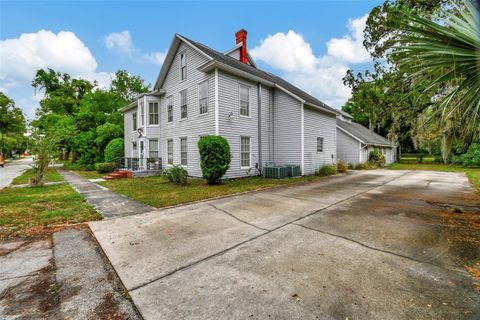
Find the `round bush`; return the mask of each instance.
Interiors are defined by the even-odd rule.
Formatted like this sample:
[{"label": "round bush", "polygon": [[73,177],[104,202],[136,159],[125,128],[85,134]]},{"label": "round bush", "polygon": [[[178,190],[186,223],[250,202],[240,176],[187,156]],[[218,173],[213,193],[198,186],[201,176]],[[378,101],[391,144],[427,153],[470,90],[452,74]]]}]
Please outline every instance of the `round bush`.
[{"label": "round bush", "polygon": [[330,164],[326,164],[322,166],[321,166],[316,173],[317,175],[322,176],[328,176],[333,175],[338,173],[337,168],[335,165]]},{"label": "round bush", "polygon": [[348,168],[348,164],[347,163],[342,161],[338,161],[337,164],[337,170],[340,174],[341,173],[347,172]]},{"label": "round bush", "polygon": [[385,165],[386,161],[384,156],[380,150],[376,149],[376,150],[371,151],[369,155],[369,162],[373,163],[374,164],[378,167],[382,167]]},{"label": "round bush", "polygon": [[200,156],[200,164],[202,171],[203,177],[207,180],[208,184],[217,184],[229,168],[231,159],[230,147],[227,140],[220,136],[205,136],[200,138],[198,145]]},{"label": "round bush", "polygon": [[124,142],[123,138],[115,138],[108,143],[105,149],[105,161],[108,162],[112,161],[116,158],[119,158],[124,156]]},{"label": "round bush", "polygon": [[171,182],[182,185],[186,185],[187,184],[188,172],[186,169],[181,166],[174,166],[172,167],[164,170],[162,175]]},{"label": "round bush", "polygon": [[109,173],[115,170],[115,163],[110,162],[106,162],[104,163],[97,163],[95,164],[95,168],[98,173]]}]

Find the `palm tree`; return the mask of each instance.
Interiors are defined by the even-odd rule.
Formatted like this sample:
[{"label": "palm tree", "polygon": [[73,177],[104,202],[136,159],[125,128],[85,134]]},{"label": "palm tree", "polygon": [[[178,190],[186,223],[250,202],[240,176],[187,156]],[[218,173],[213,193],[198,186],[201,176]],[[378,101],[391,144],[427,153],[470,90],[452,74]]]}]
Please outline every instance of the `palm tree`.
[{"label": "palm tree", "polygon": [[431,98],[434,103],[432,113],[436,115],[440,114],[443,122],[457,114],[461,115],[459,119],[462,125],[462,136],[467,143],[480,135],[480,25],[478,8],[469,0],[461,0],[458,4],[449,5],[441,18],[434,16],[422,17],[403,11],[399,14],[399,29],[404,32],[396,39],[392,51],[392,58],[409,76],[412,81],[416,82],[428,80],[430,84],[425,92],[433,93]]}]

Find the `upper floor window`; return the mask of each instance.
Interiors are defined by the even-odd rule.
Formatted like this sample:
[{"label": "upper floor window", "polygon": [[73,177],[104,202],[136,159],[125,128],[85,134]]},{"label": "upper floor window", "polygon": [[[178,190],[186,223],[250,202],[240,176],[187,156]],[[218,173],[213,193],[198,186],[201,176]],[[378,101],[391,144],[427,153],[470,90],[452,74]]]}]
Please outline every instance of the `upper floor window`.
[{"label": "upper floor window", "polygon": [[135,112],[133,113],[132,114],[132,126],[133,130],[131,131],[136,131],[137,129],[137,113]]},{"label": "upper floor window", "polygon": [[180,53],[180,71],[181,81],[185,80],[187,75],[186,70],[186,51],[182,51],[184,52]]},{"label": "upper floor window", "polygon": [[187,103],[187,89],[180,91],[180,109],[181,117],[182,119],[187,118],[188,114]]},{"label": "upper floor window", "polygon": [[250,115],[249,104],[249,88],[248,86],[240,85],[240,115],[243,116],[248,116]]},{"label": "upper floor window", "polygon": [[159,123],[158,103],[159,102],[150,102],[149,105],[149,125],[158,125]]},{"label": "upper floor window", "polygon": [[173,122],[173,97],[171,96],[167,98],[167,121],[169,122]]},{"label": "upper floor window", "polygon": [[323,146],[324,138],[322,137],[317,137],[317,152],[323,152]]},{"label": "upper floor window", "polygon": [[200,82],[198,91],[199,97],[199,110],[200,114],[204,114],[208,112],[208,81],[205,81],[201,83]]},{"label": "upper floor window", "polygon": [[140,105],[140,114],[141,122],[141,126],[144,126],[145,122],[144,123],[145,119],[144,120],[145,116],[145,111],[143,102],[141,102]]}]

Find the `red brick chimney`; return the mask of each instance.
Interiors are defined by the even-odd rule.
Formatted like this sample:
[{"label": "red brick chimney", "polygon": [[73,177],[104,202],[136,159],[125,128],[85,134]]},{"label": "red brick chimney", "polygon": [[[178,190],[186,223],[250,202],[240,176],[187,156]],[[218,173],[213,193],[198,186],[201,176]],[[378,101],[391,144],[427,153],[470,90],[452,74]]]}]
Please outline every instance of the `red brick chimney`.
[{"label": "red brick chimney", "polygon": [[242,47],[240,49],[240,61],[243,63],[248,64],[247,51],[247,31],[243,29],[242,29],[235,33],[236,39],[236,44],[242,43]]}]

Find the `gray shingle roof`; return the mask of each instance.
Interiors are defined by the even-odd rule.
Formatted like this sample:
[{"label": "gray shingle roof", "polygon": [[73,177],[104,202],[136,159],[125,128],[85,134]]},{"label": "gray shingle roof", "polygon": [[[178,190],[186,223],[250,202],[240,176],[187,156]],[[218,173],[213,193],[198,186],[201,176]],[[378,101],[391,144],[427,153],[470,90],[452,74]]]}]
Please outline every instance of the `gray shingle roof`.
[{"label": "gray shingle roof", "polygon": [[337,126],[346,131],[366,144],[373,145],[394,146],[390,141],[374,132],[372,132],[367,128],[360,124],[353,122],[348,122],[337,119]]},{"label": "gray shingle roof", "polygon": [[338,110],[327,105],[311,95],[307,93],[281,78],[271,73],[263,71],[259,69],[243,63],[234,58],[219,52],[205,45],[182,36],[180,36],[203,52],[214,59],[229,66],[263,79],[276,84],[280,86],[311,104],[321,107],[334,112],[338,114]]}]

